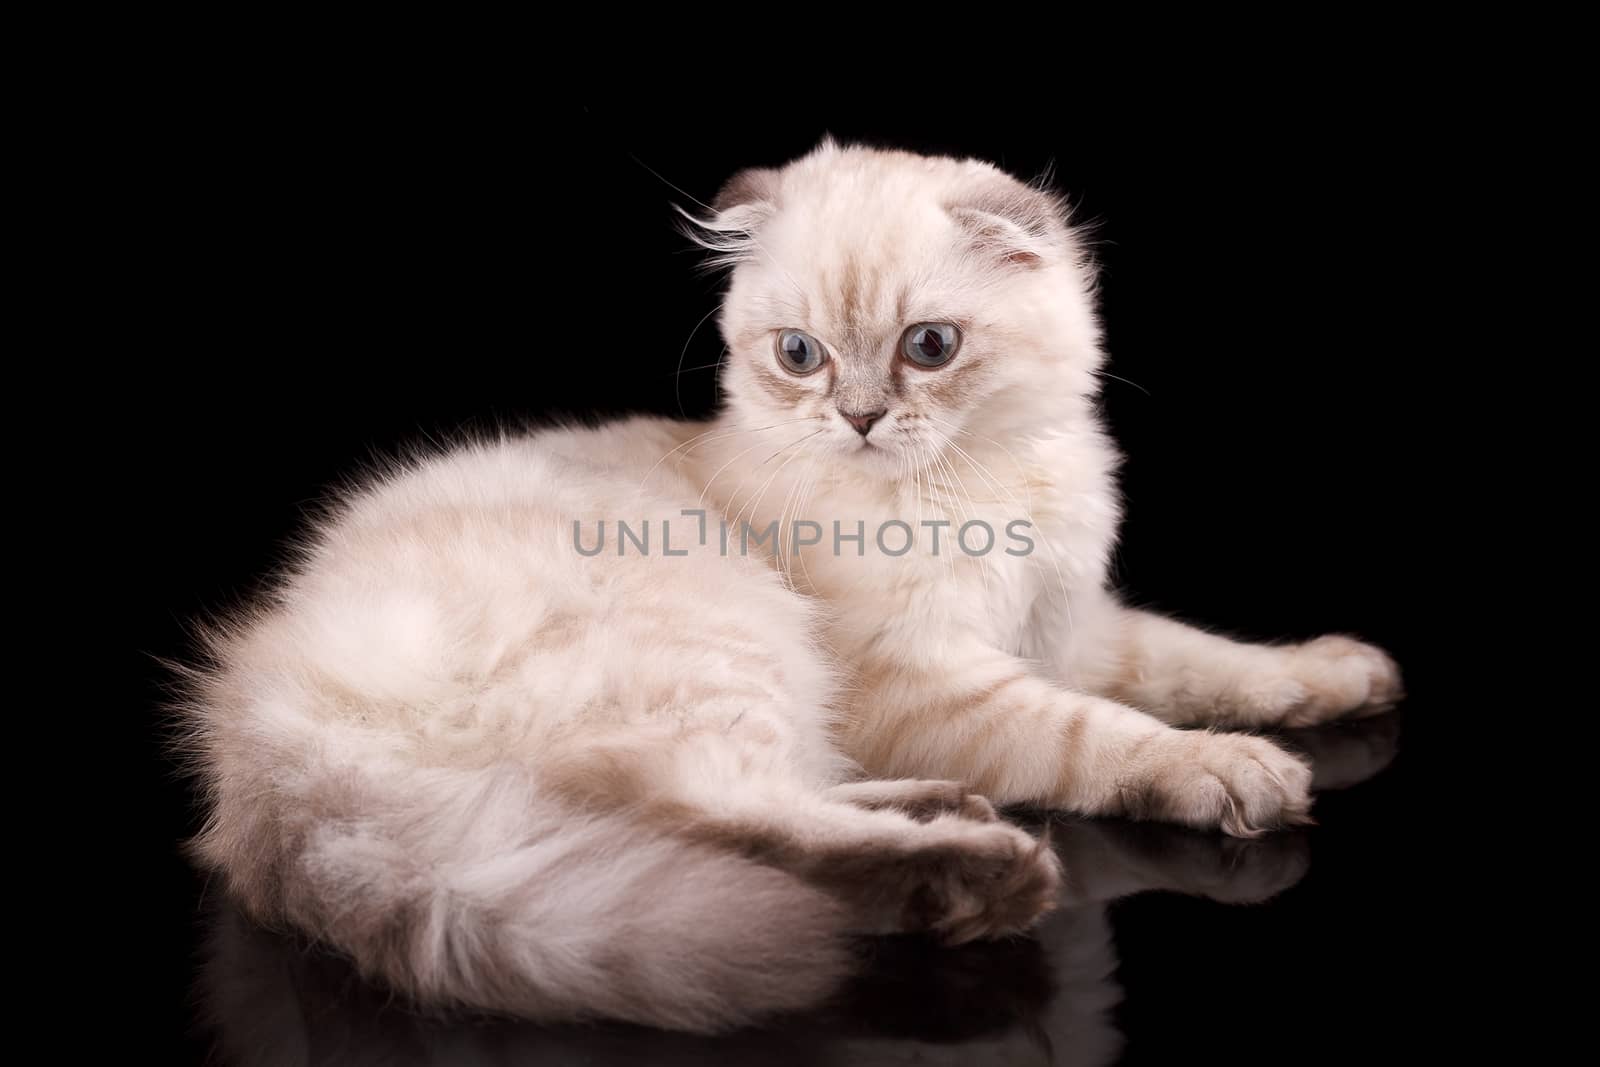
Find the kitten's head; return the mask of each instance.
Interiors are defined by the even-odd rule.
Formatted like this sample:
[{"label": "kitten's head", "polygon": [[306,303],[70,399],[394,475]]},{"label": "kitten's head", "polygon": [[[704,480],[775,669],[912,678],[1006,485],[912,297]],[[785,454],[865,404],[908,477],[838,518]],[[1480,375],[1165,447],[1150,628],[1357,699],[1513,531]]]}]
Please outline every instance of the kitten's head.
[{"label": "kitten's head", "polygon": [[867,470],[892,473],[965,433],[998,437],[1049,429],[1088,410],[1078,401],[1095,393],[1100,356],[1086,260],[1067,225],[1061,201],[982,162],[840,146],[826,140],[816,151],[780,169],[744,171],[729,182],[713,205],[713,217],[698,221],[696,239],[733,270],[720,322],[729,351],[723,380],[734,417],[747,426],[788,425],[803,433],[817,431],[811,443],[847,456]]}]

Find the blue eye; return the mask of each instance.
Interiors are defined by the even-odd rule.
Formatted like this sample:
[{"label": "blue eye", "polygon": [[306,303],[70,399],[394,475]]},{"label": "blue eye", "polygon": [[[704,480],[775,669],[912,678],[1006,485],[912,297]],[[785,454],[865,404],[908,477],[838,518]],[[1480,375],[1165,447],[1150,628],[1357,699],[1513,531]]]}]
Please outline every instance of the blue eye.
[{"label": "blue eye", "polygon": [[953,358],[960,344],[961,336],[959,329],[952,323],[919,323],[908,328],[902,337],[901,350],[908,360],[921,367],[932,368],[942,366]]},{"label": "blue eye", "polygon": [[777,339],[777,351],[779,362],[791,373],[797,375],[807,375],[819,369],[826,360],[826,351],[816,339],[799,330],[787,329],[780,332]]}]

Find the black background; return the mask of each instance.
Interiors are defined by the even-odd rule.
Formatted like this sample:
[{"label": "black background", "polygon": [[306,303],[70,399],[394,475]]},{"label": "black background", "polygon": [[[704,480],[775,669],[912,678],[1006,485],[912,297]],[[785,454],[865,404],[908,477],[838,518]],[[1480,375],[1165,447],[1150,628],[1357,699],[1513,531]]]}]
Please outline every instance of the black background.
[{"label": "black background", "polygon": [[1427,589],[1436,435],[1416,289],[1432,258],[1430,147],[1417,100],[1362,101],[1297,85],[1267,107],[1256,93],[1184,93],[1157,106],[1121,110],[859,105],[803,112],[762,104],[759,119],[716,107],[554,98],[527,110],[444,96],[344,90],[301,95],[277,87],[164,108],[122,163],[142,179],[116,211],[127,228],[120,261],[147,286],[127,326],[155,355],[115,378],[128,419],[112,463],[121,473],[134,709],[121,723],[135,814],[133,883],[142,890],[144,1023],[159,1046],[197,1057],[206,1046],[189,1005],[199,885],[176,848],[196,820],[187,788],[160,739],[161,657],[185,658],[189,621],[239,602],[270,572],[313,501],[372,456],[472,427],[519,424],[557,413],[710,412],[721,340],[708,320],[719,290],[675,228],[671,205],[707,201],[734,170],[792,159],[829,131],[838,138],[987,158],[1026,178],[1050,168],[1092,232],[1110,355],[1103,410],[1124,451],[1127,515],[1115,573],[1142,603],[1259,639],[1352,631],[1393,651],[1408,676],[1398,759],[1372,781],[1320,801],[1309,875],[1271,906],[1236,910],[1168,895],[1129,898],[1114,909],[1129,1058],[1156,1063],[1179,1049],[1257,1061],[1288,1047],[1299,1057],[1347,1059],[1374,1043],[1421,1040],[1417,998],[1433,873],[1426,865],[1427,787],[1440,761],[1439,652]]}]

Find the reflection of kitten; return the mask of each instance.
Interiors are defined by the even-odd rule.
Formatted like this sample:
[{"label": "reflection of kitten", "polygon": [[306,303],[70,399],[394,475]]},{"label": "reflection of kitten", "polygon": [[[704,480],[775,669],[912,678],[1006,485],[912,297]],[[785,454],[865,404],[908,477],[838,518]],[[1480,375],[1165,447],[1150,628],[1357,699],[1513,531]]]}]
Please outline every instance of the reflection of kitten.
[{"label": "reflection of kitten", "polygon": [[[848,968],[844,934],[923,928],[957,942],[1025,927],[1057,897],[1057,861],[966,788],[999,801],[1168,820],[1246,835],[1304,818],[1309,773],[1301,762],[1259,737],[1175,730],[1171,724],[1301,725],[1395,698],[1398,674],[1383,653],[1343,637],[1278,648],[1242,645],[1119,605],[1103,586],[1117,516],[1112,453],[1093,412],[1099,345],[1083,259],[1056,201],[987,165],[825,145],[786,169],[739,175],[698,232],[734,270],[723,313],[728,409],[709,427],[645,418],[462,449],[397,472],[348,499],[264,608],[216,638],[213,665],[198,676],[189,716],[212,807],[196,850],[255,915],[304,927],[417,997],[552,1018],[593,1014],[698,1030],[816,1002]],[[726,553],[683,512],[702,507],[712,520],[786,531],[772,559]],[[576,533],[622,522],[657,534],[654,554],[618,540],[594,556]],[[956,551],[973,545],[1022,521],[1036,552]],[[794,518],[813,522],[829,536],[806,548],[786,535]],[[917,540],[912,552],[872,534],[898,522]]]},{"label": "reflection of kitten", "polygon": [[252,927],[226,906],[212,917],[199,995],[223,1063],[412,1067],[465,1063],[708,1064],[745,1063],[813,1065],[838,1063],[986,1065],[1048,1063],[1098,1067],[1115,1062],[1123,1044],[1112,1015],[1123,994],[1115,979],[1118,959],[1106,906],[1112,899],[1147,891],[1171,891],[1232,902],[1262,901],[1296,884],[1306,871],[1307,841],[1298,833],[1245,842],[1150,824],[1071,820],[1053,827],[1056,852],[1072,874],[1060,905],[1029,937],[987,941],[942,950],[922,939],[898,938],[871,943],[863,971],[831,1006],[766,1027],[708,1039],[629,1027],[536,1027],[526,1023],[436,1020],[398,1006],[387,992],[354,980],[345,962]]}]

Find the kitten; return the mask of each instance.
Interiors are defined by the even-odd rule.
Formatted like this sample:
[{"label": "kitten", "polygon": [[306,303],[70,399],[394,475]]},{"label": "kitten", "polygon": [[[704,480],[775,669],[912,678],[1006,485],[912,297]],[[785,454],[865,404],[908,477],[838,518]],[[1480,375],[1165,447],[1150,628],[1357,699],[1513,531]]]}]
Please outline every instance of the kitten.
[{"label": "kitten", "polygon": [[991,801],[1165,820],[1246,836],[1306,819],[1309,769],[1265,738],[1175,727],[1307,725],[1398,698],[1398,671],[1378,649],[1338,636],[1286,648],[1243,645],[1120,605],[1105,583],[1118,516],[1113,453],[1092,405],[1101,358],[1087,263],[1057,200],[982,163],[824,145],[790,166],[736,176],[695,231],[732,275],[720,323],[728,346],[725,411],[707,426],[644,417],[466,447],[395,471],[347,498],[265,605],[215,636],[187,710],[211,811],[194,850],[257,919],[293,924],[344,950],[366,971],[422,999],[547,1019],[605,1017],[703,1031],[818,1003],[851,968],[847,936],[925,928],[954,943],[1024,929],[1056,901],[1061,871],[1050,849],[994,816]]}]

